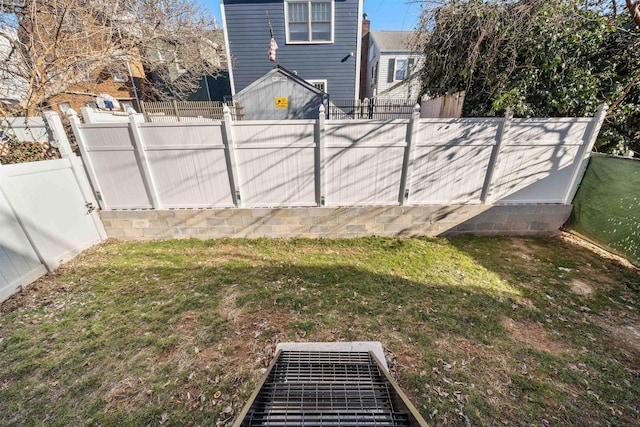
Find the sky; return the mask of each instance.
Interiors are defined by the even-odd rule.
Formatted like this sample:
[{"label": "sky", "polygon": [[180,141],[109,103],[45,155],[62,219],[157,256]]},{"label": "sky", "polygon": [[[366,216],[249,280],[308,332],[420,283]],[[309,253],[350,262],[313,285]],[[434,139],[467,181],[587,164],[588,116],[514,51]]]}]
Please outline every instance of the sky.
[{"label": "sky", "polygon": [[[365,0],[364,7],[364,12],[368,14],[372,30],[400,30],[409,31],[414,29],[420,15],[421,5],[411,0]],[[222,27],[222,22],[220,8],[220,0],[198,0],[208,8],[212,15],[216,17],[219,26]]]}]

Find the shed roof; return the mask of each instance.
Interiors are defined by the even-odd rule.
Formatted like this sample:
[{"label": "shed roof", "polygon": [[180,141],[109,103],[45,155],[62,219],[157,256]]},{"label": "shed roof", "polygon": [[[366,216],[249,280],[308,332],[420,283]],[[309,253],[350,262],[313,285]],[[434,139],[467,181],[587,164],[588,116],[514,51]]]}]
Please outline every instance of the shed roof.
[{"label": "shed roof", "polygon": [[371,34],[381,52],[412,52],[416,51],[410,45],[416,33],[412,31],[370,31]]},{"label": "shed roof", "polygon": [[261,77],[257,79],[249,85],[236,94],[236,96],[240,96],[246,93],[251,91],[263,81],[271,78],[275,74],[279,74],[289,78],[305,88],[310,91],[323,96],[323,98],[328,96],[327,94],[306,81],[287,69],[277,64],[274,68]]}]

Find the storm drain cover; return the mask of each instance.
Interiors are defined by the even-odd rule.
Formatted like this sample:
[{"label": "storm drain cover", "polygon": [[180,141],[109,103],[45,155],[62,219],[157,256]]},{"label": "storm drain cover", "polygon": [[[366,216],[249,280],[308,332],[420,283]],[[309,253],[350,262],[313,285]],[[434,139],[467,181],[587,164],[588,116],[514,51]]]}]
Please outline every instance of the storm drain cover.
[{"label": "storm drain cover", "polygon": [[366,427],[371,426],[427,426],[425,422],[377,359],[372,352],[298,351],[279,351],[262,381],[236,421],[235,426],[311,426],[315,427],[334,426]]}]

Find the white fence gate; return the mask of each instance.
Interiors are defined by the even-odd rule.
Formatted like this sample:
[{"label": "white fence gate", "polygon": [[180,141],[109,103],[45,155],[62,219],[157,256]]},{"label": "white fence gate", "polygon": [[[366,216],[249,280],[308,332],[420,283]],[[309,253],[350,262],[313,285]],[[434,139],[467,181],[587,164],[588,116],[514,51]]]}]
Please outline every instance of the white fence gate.
[{"label": "white fence gate", "polygon": [[72,258],[86,248],[107,238],[96,210],[97,206],[79,158],[73,154],[57,114],[45,112],[49,126],[48,130],[43,120],[38,118],[29,118],[26,124],[24,119],[11,119],[10,129],[19,129],[15,132],[22,140],[42,142],[44,137],[54,144],[58,144],[62,159],[7,165],[0,165],[0,301],[6,299],[20,286],[28,284],[49,271],[55,270],[59,264]]},{"label": "white fence gate", "polygon": [[594,118],[513,119],[509,114],[504,118],[421,119],[417,108],[409,120],[326,120],[322,110],[317,120],[259,121],[233,122],[227,110],[224,120],[166,124],[140,123],[132,112],[128,123],[105,123],[81,124],[76,114],[71,116],[71,122],[102,209],[156,208],[338,206],[382,205],[570,203],[607,109],[604,105]]}]

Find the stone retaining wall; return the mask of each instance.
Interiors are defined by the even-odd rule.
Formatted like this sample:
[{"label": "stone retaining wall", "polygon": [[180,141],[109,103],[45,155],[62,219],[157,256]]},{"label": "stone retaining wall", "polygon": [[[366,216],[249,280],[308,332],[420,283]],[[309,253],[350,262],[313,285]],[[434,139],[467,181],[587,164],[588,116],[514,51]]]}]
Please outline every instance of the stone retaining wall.
[{"label": "stone retaining wall", "polygon": [[374,236],[404,237],[425,236],[447,236],[464,234],[548,236],[556,234],[570,214],[572,206],[560,204],[533,204],[529,205],[448,205],[369,207],[321,207],[265,209],[249,208],[174,210],[124,210],[99,212],[109,237],[125,239],[201,238],[244,237],[255,238],[259,237],[290,238],[296,237],[323,238]]}]

